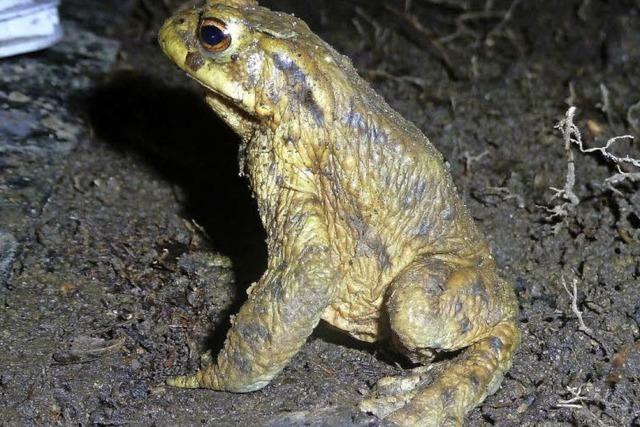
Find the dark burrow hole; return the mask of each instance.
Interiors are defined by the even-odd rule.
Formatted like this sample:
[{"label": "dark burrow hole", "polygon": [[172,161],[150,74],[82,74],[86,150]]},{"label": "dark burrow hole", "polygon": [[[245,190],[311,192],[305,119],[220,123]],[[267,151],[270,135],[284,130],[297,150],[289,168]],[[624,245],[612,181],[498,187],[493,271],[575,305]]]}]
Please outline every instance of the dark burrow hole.
[{"label": "dark burrow hole", "polygon": [[632,212],[628,214],[627,219],[629,223],[633,228],[638,229],[640,228],[640,217],[634,212]]}]

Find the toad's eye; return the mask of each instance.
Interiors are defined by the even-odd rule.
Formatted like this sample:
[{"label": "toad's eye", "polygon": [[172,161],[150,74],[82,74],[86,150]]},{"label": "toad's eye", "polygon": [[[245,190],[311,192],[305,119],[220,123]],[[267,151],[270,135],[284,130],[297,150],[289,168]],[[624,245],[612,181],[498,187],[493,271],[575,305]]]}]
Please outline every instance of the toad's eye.
[{"label": "toad's eye", "polygon": [[227,49],[231,43],[231,37],[227,30],[227,27],[225,23],[215,18],[204,18],[201,22],[199,28],[199,35],[202,46],[207,50],[211,52],[221,52]]}]

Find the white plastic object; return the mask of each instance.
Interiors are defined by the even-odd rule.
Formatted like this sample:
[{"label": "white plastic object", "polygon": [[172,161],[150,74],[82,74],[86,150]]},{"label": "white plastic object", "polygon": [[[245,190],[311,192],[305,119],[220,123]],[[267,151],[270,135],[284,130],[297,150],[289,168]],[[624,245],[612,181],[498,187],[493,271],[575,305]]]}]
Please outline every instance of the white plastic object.
[{"label": "white plastic object", "polygon": [[38,50],[48,47],[61,39],[63,33],[58,13],[59,0],[0,0],[0,58]]}]

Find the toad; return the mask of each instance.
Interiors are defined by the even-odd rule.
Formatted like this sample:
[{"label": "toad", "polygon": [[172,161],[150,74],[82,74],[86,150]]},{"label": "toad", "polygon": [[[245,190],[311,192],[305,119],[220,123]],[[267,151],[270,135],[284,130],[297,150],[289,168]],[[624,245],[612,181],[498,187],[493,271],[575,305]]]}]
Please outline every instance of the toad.
[{"label": "toad", "polygon": [[[461,425],[465,414],[497,390],[518,346],[517,303],[511,284],[499,276],[489,248],[460,198],[441,154],[415,126],[399,115],[356,72],[350,61],[313,33],[301,19],[260,6],[252,0],[209,0],[203,5],[182,10],[165,23],[158,38],[162,49],[178,66],[205,88],[207,104],[240,136],[243,155],[241,165],[253,189],[267,237],[268,267],[259,281],[248,288],[248,299],[234,318],[216,362],[196,373],[167,380],[170,385],[186,388],[204,388],[242,393],[259,390],[279,374],[308,338],[321,319],[361,341],[386,343],[418,366],[404,376],[381,378],[372,396],[359,404],[361,409],[397,425]],[[435,379],[428,371],[433,357],[451,352],[460,353],[442,365]]]}]

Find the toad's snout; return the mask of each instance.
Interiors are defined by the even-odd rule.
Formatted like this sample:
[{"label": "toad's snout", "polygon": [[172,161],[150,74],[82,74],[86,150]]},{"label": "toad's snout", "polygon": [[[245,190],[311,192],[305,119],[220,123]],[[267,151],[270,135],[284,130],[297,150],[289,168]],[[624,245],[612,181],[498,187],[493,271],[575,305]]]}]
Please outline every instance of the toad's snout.
[{"label": "toad's snout", "polygon": [[178,14],[175,16],[166,20],[159,32],[158,37],[158,41],[160,46],[166,55],[179,66],[182,68],[184,65],[188,46],[193,46],[195,41],[190,29],[196,27],[197,16],[190,10]]}]

